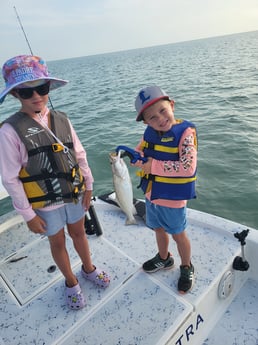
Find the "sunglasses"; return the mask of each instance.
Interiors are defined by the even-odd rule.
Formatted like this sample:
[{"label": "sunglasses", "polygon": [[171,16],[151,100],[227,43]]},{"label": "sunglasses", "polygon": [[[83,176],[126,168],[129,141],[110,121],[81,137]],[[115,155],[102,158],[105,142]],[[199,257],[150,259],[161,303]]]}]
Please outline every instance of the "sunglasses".
[{"label": "sunglasses", "polygon": [[46,83],[38,86],[37,87],[25,88],[21,88],[15,89],[15,92],[23,99],[28,99],[32,97],[35,90],[40,96],[48,95],[47,94],[49,93],[50,85],[50,81]]}]

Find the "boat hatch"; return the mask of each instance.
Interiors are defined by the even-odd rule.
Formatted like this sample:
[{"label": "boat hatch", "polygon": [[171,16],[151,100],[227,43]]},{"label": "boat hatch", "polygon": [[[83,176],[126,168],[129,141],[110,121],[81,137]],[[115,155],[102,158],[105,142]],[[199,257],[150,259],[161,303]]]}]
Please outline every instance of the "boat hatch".
[{"label": "boat hatch", "polygon": [[[21,249],[5,258],[0,264],[0,272],[2,277],[9,289],[20,305],[23,305],[30,301],[44,290],[50,286],[61,277],[61,273],[56,267],[51,255],[48,240],[45,236],[33,242],[29,245],[26,245]],[[67,240],[67,245],[68,249],[71,254],[71,262],[73,267],[80,263],[78,257],[74,251],[70,237]]]},{"label": "boat hatch", "polygon": [[153,279],[143,271],[139,271],[126,281],[117,293],[97,310],[93,315],[91,314],[87,320],[87,331],[85,331],[85,322],[75,327],[73,331],[69,330],[63,335],[63,339],[59,340],[62,345],[77,344],[102,344],[100,332],[111,337],[108,343],[117,344],[138,344],[145,345],[156,344],[163,338],[165,343],[171,336],[171,332],[178,329],[182,324],[193,312],[193,306],[166,287]]}]

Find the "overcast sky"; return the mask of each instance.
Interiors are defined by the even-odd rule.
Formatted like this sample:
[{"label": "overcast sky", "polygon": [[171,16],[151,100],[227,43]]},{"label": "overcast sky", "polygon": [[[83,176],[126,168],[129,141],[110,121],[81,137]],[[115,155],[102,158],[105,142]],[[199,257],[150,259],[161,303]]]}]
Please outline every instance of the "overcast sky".
[{"label": "overcast sky", "polygon": [[48,61],[103,53],[151,46],[191,40],[201,38],[258,30],[258,0],[46,0],[42,1],[30,0],[0,0],[0,66],[11,57],[21,54],[30,54],[29,49],[13,7],[15,6],[34,54],[39,55]]}]

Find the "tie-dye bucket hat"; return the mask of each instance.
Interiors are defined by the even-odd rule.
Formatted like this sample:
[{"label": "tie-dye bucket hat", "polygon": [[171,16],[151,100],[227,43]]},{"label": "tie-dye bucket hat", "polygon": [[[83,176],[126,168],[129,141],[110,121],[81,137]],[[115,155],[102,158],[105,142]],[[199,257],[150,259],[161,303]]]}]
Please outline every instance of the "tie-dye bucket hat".
[{"label": "tie-dye bucket hat", "polygon": [[2,68],[2,72],[5,82],[6,86],[4,90],[0,94],[0,104],[3,102],[7,94],[12,90],[18,86],[24,83],[34,81],[50,81],[50,91],[63,86],[68,83],[68,81],[52,77],[49,74],[47,66],[44,60],[38,56],[26,55],[20,55],[10,59],[6,61]]}]

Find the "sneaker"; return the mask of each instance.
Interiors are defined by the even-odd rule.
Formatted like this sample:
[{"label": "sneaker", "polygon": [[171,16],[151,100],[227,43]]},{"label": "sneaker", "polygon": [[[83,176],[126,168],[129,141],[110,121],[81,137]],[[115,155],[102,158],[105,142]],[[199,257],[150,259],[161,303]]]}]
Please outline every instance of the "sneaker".
[{"label": "sneaker", "polygon": [[155,272],[161,269],[166,269],[164,270],[171,269],[174,265],[174,259],[172,258],[170,253],[169,252],[166,260],[165,258],[165,260],[160,257],[159,252],[155,257],[145,262],[142,267],[143,267],[143,270],[149,273]]},{"label": "sneaker", "polygon": [[190,290],[191,290],[192,287],[194,282],[194,267],[191,263],[191,266],[180,266],[180,277],[178,283],[178,289],[179,293],[184,294]]}]

